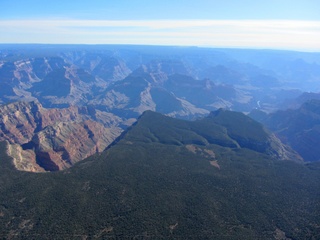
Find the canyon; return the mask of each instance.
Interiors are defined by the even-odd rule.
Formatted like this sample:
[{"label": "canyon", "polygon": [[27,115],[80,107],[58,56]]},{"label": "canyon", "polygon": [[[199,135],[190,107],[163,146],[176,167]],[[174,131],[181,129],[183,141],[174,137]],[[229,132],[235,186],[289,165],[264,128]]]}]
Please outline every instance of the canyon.
[{"label": "canyon", "polygon": [[63,109],[46,109],[38,102],[19,102],[10,104],[0,107],[0,119],[1,123],[0,132],[0,141],[8,141],[8,154],[13,157],[13,161],[17,169],[27,171],[55,171],[64,169],[73,165],[77,162],[95,153],[101,152],[123,131],[118,125],[123,122],[120,118],[114,115],[85,107],[78,108],[74,106]]},{"label": "canyon", "polygon": [[[0,45],[0,111],[0,140],[9,142],[8,152],[13,158],[17,169],[27,171],[56,171],[65,169],[93,154],[102,152],[125,130],[134,123],[141,114],[148,110],[155,111],[176,118],[193,120],[202,118],[221,108],[246,113],[256,110],[268,114],[289,108],[298,108],[306,101],[319,97],[316,93],[306,93],[305,91],[315,91],[320,88],[319,68],[320,62],[317,53],[308,53],[260,50],[181,48],[177,47],[102,45],[97,46],[71,45],[32,45],[26,46]],[[298,149],[299,143],[286,142],[286,144]],[[303,87],[300,80],[304,78]],[[284,142],[280,135],[275,134]],[[310,151],[308,147],[304,152]]]}]

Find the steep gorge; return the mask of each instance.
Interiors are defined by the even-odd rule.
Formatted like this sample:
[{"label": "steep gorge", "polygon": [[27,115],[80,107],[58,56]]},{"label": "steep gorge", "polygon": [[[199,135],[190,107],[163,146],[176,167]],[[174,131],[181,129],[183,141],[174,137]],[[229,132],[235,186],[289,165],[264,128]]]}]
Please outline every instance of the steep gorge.
[{"label": "steep gorge", "polygon": [[112,114],[93,109],[89,107],[78,107],[72,106],[68,108],[60,109],[49,109],[43,108],[41,104],[37,102],[17,102],[0,107],[0,140],[9,142],[8,153],[14,159],[13,161],[17,169],[27,171],[39,172],[44,171],[55,171],[65,169],[70,167],[77,162],[97,152],[101,152],[120,134],[122,130],[119,125],[122,121],[122,119]]}]

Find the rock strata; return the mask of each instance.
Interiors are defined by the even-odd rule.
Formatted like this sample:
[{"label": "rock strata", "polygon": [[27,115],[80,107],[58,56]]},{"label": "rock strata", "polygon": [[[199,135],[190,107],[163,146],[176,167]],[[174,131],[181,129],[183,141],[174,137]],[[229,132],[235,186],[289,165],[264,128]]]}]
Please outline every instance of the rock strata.
[{"label": "rock strata", "polygon": [[20,102],[10,104],[0,107],[0,140],[9,142],[8,153],[12,158],[17,169],[27,171],[39,172],[44,171],[55,171],[65,169],[97,152],[101,152],[121,133],[122,129],[117,126],[123,121],[112,114],[96,110],[89,107],[78,107],[72,106],[68,108],[60,109],[49,109],[43,108],[41,104],[37,102]]}]

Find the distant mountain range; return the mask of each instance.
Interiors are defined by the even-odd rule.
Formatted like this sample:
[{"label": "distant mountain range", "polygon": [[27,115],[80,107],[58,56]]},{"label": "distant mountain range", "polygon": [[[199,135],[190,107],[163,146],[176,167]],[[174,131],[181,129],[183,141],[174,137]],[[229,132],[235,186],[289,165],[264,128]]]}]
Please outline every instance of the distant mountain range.
[{"label": "distant mountain range", "polygon": [[250,112],[254,107],[269,112],[286,106],[287,101],[296,98],[305,91],[318,91],[320,87],[319,83],[320,67],[319,54],[280,51],[260,50],[214,49],[172,47],[108,45],[104,46],[56,45],[0,45],[0,102],[5,103],[13,101],[23,101],[37,100],[45,107],[67,107],[71,105],[83,106],[92,105],[100,110],[112,112],[122,116],[138,116],[145,110],[154,110],[174,116],[186,118],[192,118],[199,115],[204,116],[210,111],[223,107],[238,111]]}]

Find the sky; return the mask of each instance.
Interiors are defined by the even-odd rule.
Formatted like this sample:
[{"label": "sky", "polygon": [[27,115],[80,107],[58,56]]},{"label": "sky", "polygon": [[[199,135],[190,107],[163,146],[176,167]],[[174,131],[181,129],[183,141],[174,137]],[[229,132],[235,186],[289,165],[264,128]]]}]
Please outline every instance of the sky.
[{"label": "sky", "polygon": [[278,49],[320,52],[320,0],[267,0],[263,1],[241,0],[80,0],[0,0],[0,43],[39,43],[62,44],[127,44],[217,47]]}]

